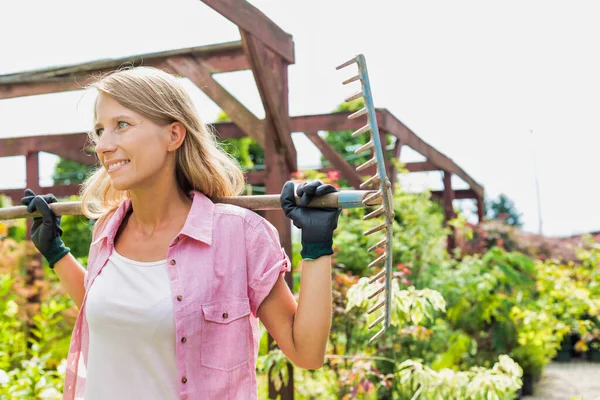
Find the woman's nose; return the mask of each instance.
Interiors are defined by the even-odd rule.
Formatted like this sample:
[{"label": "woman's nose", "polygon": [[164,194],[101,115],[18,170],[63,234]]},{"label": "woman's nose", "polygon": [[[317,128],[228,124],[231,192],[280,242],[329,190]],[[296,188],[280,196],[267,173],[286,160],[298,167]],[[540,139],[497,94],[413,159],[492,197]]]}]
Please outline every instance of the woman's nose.
[{"label": "woman's nose", "polygon": [[110,137],[111,135],[105,132],[100,137],[97,142],[95,149],[96,153],[99,155],[103,153],[110,152],[116,150],[116,145],[114,141]]}]

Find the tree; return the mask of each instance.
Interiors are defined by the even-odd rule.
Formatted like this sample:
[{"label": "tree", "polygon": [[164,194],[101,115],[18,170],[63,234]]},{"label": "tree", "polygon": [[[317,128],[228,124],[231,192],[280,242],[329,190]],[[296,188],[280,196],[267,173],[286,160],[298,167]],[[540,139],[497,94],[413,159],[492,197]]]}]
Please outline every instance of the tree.
[{"label": "tree", "polygon": [[508,198],[505,194],[500,194],[497,200],[493,200],[489,202],[487,209],[488,209],[488,218],[493,219],[500,219],[504,221],[509,225],[517,227],[521,227],[523,224],[521,220],[522,214],[518,212],[515,205],[513,201]]},{"label": "tree", "polygon": [[[247,137],[234,139],[220,138],[218,140],[224,150],[234,157],[243,168],[263,167],[265,162],[264,154],[264,150],[253,138],[245,136]],[[217,122],[223,122],[230,121],[230,119],[225,112],[221,110],[217,117]]]},{"label": "tree", "polygon": [[[371,153],[367,151],[354,156],[354,151],[369,141],[370,135],[365,133],[356,137],[352,137],[353,130],[345,130],[343,131],[328,131],[324,137],[329,144],[351,164],[357,166],[367,161],[371,158]],[[361,99],[357,99],[350,102],[341,103],[333,112],[352,112],[360,110],[364,107],[364,101]],[[392,143],[391,135],[386,135],[386,143],[381,143],[385,147]],[[386,155],[387,159],[391,159],[391,150]],[[322,156],[320,161],[327,163],[329,162]],[[364,119],[366,125],[366,117],[360,117]]]},{"label": "tree", "polygon": [[79,184],[83,182],[89,173],[90,174],[96,167],[82,164],[78,162],[62,158],[61,157],[55,168],[55,172],[53,176],[53,185],[62,184]]}]

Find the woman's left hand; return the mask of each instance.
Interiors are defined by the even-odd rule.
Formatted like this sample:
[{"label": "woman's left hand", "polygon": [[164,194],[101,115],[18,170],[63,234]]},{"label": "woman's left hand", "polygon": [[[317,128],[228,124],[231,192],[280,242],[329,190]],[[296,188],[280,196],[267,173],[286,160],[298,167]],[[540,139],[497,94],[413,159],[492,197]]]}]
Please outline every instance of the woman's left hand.
[{"label": "woman's left hand", "polygon": [[333,232],[337,227],[338,219],[341,209],[339,208],[310,208],[304,207],[314,198],[338,191],[334,186],[327,184],[323,184],[320,180],[299,184],[295,193],[301,198],[299,206],[296,203],[294,193],[294,183],[291,181],[286,182],[283,187],[280,199],[281,204],[286,215],[293,221],[294,225],[302,230],[302,248],[301,255],[303,259],[313,260],[324,255],[329,255],[333,254]]}]

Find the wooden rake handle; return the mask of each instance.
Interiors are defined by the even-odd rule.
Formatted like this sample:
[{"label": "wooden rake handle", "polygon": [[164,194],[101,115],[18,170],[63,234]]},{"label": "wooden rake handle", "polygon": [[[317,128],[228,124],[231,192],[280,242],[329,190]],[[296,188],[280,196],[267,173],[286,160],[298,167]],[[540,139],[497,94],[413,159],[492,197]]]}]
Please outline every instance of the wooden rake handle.
[{"label": "wooden rake handle", "polygon": [[[381,204],[381,198],[376,199],[363,205],[363,200],[370,194],[375,192],[371,190],[342,190],[339,192],[331,193],[315,199],[308,204],[308,207],[315,208],[352,208],[369,207]],[[236,196],[217,198],[213,200],[216,203],[221,203],[230,204],[253,210],[281,210],[280,195],[257,195],[253,196]],[[15,207],[0,208],[0,220],[10,220],[22,218],[26,218],[41,217],[39,211],[29,213],[26,206],[13,206]],[[82,215],[81,202],[59,202],[50,204],[50,207],[56,216],[69,215]],[[296,203],[301,200],[296,196]]]}]

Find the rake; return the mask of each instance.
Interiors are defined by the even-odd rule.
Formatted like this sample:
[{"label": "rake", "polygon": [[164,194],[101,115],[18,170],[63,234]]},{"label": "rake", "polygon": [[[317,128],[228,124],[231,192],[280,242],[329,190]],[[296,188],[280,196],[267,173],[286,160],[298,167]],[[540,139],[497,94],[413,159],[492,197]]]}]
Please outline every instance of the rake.
[{"label": "rake", "polygon": [[344,81],[344,85],[357,81],[361,82],[361,90],[348,98],[347,101],[363,98],[365,107],[348,116],[348,119],[355,119],[367,114],[367,124],[354,132],[351,136],[356,137],[370,132],[370,139],[366,144],[355,150],[355,155],[370,150],[373,155],[368,161],[356,168],[358,172],[366,170],[376,164],[376,173],[360,185],[361,190],[370,187],[377,190],[363,200],[364,207],[370,207],[375,199],[380,207],[364,216],[363,221],[383,216],[383,222],[362,234],[366,236],[385,230],[384,238],[369,248],[369,252],[382,248],[384,252],[368,265],[369,268],[385,263],[384,268],[369,280],[369,284],[376,285],[374,290],[367,298],[372,299],[383,293],[382,299],[367,311],[369,315],[383,307],[381,316],[369,325],[369,330],[381,323],[381,328],[370,340],[370,344],[383,335],[391,323],[392,238],[392,229],[394,217],[392,185],[387,176],[384,154],[378,127],[366,62],[364,55],[360,54],[337,67],[337,71],[356,63],[358,70],[358,74]]},{"label": "rake", "polygon": [[[393,206],[391,184],[386,173],[383,151],[378,129],[365,59],[362,54],[336,68],[339,70],[354,63],[358,65],[359,74],[343,82],[345,84],[358,81],[362,84],[361,91],[350,97],[346,102],[363,97],[365,102],[365,107],[347,117],[352,119],[367,115],[369,123],[353,133],[353,137],[370,132],[371,138],[369,142],[355,151],[355,155],[371,149],[373,158],[355,169],[360,172],[376,164],[377,173],[360,185],[360,190],[342,190],[312,200],[306,207],[332,208],[362,208],[378,206],[380,207],[364,216],[364,221],[383,216],[385,222],[363,233],[367,236],[382,230],[386,231],[385,238],[369,248],[369,252],[385,247],[384,252],[368,265],[372,267],[385,263],[385,267],[370,280],[370,284],[381,283],[369,296],[369,300],[383,293],[383,299],[368,311],[369,316],[383,306],[382,315],[369,326],[369,330],[382,322],[382,328],[370,339],[371,343],[381,336],[390,325],[391,296],[392,236]],[[251,196],[232,196],[211,199],[217,203],[227,203],[253,210],[281,210],[280,195],[255,195]],[[0,209],[0,220],[41,217],[39,210],[29,214],[26,206],[16,206]],[[55,215],[82,215],[81,202],[57,202],[49,205]],[[296,201],[300,202],[300,198],[296,196]]]}]

